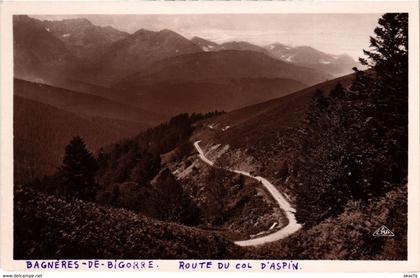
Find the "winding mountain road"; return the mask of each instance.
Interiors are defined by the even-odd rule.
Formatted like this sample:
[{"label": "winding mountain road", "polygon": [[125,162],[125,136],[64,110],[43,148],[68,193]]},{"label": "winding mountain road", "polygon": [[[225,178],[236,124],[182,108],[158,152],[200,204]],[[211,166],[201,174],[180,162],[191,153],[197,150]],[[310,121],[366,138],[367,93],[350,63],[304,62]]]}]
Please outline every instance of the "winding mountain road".
[{"label": "winding mountain road", "polygon": [[[254,179],[258,181],[265,187],[275,200],[279,206],[284,212],[288,220],[288,224],[286,226],[279,230],[270,234],[248,240],[236,241],[234,243],[240,246],[254,246],[272,242],[277,241],[286,237],[294,233],[300,229],[301,225],[297,222],[294,214],[295,210],[279,191],[266,179],[260,176],[254,176],[247,172],[237,170],[229,169],[225,169],[225,170],[243,175]],[[215,167],[213,162],[206,157],[204,152],[199,145],[200,140],[195,142],[194,141],[194,146],[198,152],[201,160],[210,166]]]}]

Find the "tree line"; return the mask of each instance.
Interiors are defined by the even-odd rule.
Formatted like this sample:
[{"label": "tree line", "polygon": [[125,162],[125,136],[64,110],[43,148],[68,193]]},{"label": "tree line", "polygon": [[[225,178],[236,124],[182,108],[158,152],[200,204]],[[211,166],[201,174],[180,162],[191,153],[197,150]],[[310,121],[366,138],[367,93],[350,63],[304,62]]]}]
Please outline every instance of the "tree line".
[{"label": "tree line", "polygon": [[173,117],[167,122],[143,132],[132,138],[122,140],[106,148],[102,148],[96,156],[88,150],[82,137],[76,135],[65,148],[62,164],[53,175],[31,181],[29,185],[47,193],[61,196],[67,199],[78,199],[97,202],[106,205],[125,208],[141,212],[159,219],[193,225],[198,222],[199,217],[192,201],[183,191],[182,187],[169,170],[161,167],[160,155],[175,150],[177,151],[177,155],[182,157],[191,151],[189,138],[193,131],[193,124],[197,121],[224,113],[216,111],[205,114],[195,113],[191,115],[181,114]]}]

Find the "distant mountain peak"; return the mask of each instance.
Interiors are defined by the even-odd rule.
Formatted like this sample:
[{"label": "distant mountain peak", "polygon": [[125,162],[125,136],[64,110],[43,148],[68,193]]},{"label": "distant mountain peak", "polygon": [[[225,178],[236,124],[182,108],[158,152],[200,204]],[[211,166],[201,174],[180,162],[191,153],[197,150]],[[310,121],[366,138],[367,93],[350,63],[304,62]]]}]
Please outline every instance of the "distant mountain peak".
[{"label": "distant mountain peak", "polygon": [[121,31],[109,25],[107,25],[102,28],[105,30],[113,31],[124,32],[122,31]]},{"label": "distant mountain peak", "polygon": [[163,29],[159,31],[159,34],[169,37],[174,38],[176,38],[188,41],[190,43],[191,43],[190,41],[180,34],[176,32],[169,29]]},{"label": "distant mountain peak", "polygon": [[179,35],[179,34],[169,29],[163,29],[159,31],[159,33],[166,34],[174,34]]},{"label": "distant mountain peak", "polygon": [[136,31],[132,34],[131,33],[131,37],[138,37],[153,34],[151,33],[155,33],[153,32],[142,28]]},{"label": "distant mountain peak", "polygon": [[42,21],[44,25],[51,26],[61,26],[61,28],[71,29],[84,30],[88,28],[94,27],[95,25],[91,23],[88,19],[84,18],[72,18],[72,19],[52,20],[46,20]]},{"label": "distant mountain peak", "polygon": [[297,46],[294,48],[299,49],[304,49],[308,50],[317,51],[319,52],[320,51],[310,46],[304,45],[300,45],[302,46]]},{"label": "distant mountain peak", "polygon": [[71,19],[62,19],[61,21],[64,23],[76,23],[80,24],[93,25],[88,19],[84,18],[73,18]]},{"label": "distant mountain peak", "polygon": [[145,35],[149,36],[154,35],[152,36],[161,35],[165,35],[180,36],[181,38],[181,35],[171,30],[167,29],[163,29],[159,31],[153,31],[142,28],[131,34],[134,36],[141,36]]},{"label": "distant mountain peak", "polygon": [[242,41],[238,40],[240,41],[233,40],[235,41],[231,41],[224,43],[227,44],[251,44],[251,43],[244,41]]},{"label": "distant mountain peak", "polygon": [[193,43],[181,35],[171,30],[167,29],[163,29],[159,31],[152,31],[145,29],[142,28],[137,31],[128,37],[128,40],[134,40],[153,42],[159,42],[166,45],[166,46],[171,48],[175,47],[176,49],[176,44],[177,44],[182,41],[182,42],[186,42],[192,45],[192,46],[196,46]]},{"label": "distant mountain peak", "polygon": [[197,41],[204,40],[206,39],[196,36],[195,36],[191,38],[191,41]]}]

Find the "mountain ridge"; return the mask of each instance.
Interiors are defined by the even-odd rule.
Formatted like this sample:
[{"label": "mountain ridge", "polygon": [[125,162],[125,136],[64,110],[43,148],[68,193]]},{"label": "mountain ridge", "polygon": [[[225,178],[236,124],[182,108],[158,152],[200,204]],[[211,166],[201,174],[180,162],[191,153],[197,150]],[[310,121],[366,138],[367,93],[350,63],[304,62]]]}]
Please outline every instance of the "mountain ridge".
[{"label": "mountain ridge", "polygon": [[244,41],[230,41],[219,44],[213,42],[197,36],[190,40],[206,51],[239,50],[249,50],[259,52],[280,60],[298,65],[315,69],[319,69],[333,75],[335,77],[351,73],[354,66],[360,66],[356,61],[347,54],[342,54],[338,55],[326,53],[310,46],[291,46],[280,43],[273,43],[261,46]]},{"label": "mountain ridge", "polygon": [[[114,84],[114,86],[122,86],[123,82],[128,83],[132,82],[139,84],[170,82],[201,81],[210,81],[219,78],[232,78],[230,79],[259,77],[268,78],[290,78],[308,84],[314,84],[329,78],[330,75],[308,68],[296,66],[282,61],[271,58],[265,54],[246,50],[226,50],[214,52],[200,52],[163,59],[153,64],[153,67],[138,72],[126,78],[121,82]],[[187,68],[184,64],[191,65]],[[167,73],[172,71],[172,74]]]},{"label": "mountain ridge", "polygon": [[47,31],[51,32],[64,42],[68,49],[77,57],[85,59],[92,60],[103,53],[110,44],[124,38],[130,34],[116,29],[110,26],[104,26],[104,27],[95,25],[85,18],[76,18],[74,19],[65,19],[58,21],[44,20],[42,23]]}]

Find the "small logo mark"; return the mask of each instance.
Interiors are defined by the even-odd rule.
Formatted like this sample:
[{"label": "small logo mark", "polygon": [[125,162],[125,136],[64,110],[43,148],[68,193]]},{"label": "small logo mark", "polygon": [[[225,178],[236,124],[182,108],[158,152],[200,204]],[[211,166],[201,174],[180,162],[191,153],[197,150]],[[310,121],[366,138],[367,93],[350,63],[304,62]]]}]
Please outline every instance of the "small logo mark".
[{"label": "small logo mark", "polygon": [[384,225],[381,226],[381,227],[376,230],[373,234],[373,236],[381,236],[390,237],[394,236],[394,233]]}]

